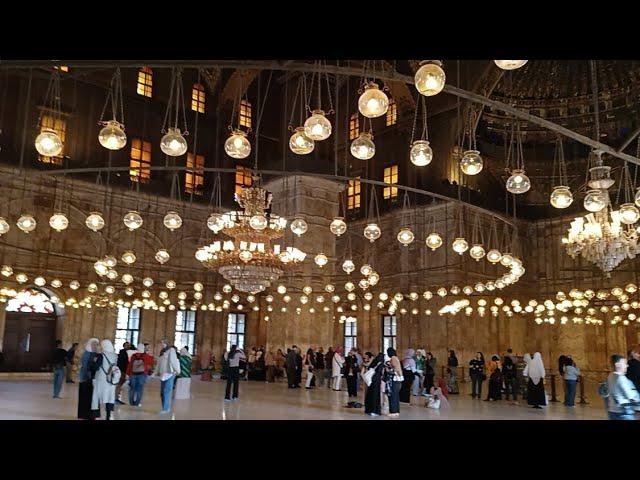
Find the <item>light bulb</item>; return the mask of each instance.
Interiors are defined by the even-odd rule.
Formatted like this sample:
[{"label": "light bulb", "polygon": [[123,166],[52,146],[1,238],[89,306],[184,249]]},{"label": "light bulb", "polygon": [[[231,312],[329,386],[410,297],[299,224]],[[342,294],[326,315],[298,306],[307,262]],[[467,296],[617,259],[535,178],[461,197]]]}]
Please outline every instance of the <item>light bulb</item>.
[{"label": "light bulb", "polygon": [[608,202],[608,193],[605,191],[597,189],[593,189],[588,191],[584,198],[583,204],[585,209],[590,212],[598,212],[605,208]]},{"label": "light bulb", "polygon": [[550,201],[551,205],[555,208],[562,209],[569,207],[573,201],[573,197],[571,192],[569,188],[565,186],[555,186],[550,196]]},{"label": "light bulb", "polygon": [[126,273],[122,275],[121,280],[124,284],[128,285],[132,283],[134,280],[133,276],[131,274],[127,273]]},{"label": "light bulb", "polygon": [[95,232],[100,230],[105,226],[105,222],[101,214],[97,212],[91,212],[87,217],[85,221],[85,225],[91,230]]},{"label": "light bulb", "polygon": [[109,267],[102,261],[99,260],[94,263],[94,269],[98,275],[103,276],[107,274],[109,270]]},{"label": "light bulb", "polygon": [[464,238],[458,237],[453,241],[452,246],[453,250],[457,253],[461,255],[466,251],[467,251],[469,247],[468,243]]},{"label": "light bulb", "polygon": [[18,283],[25,283],[28,281],[28,277],[26,274],[22,273],[18,273],[15,278]]},{"label": "light bulb", "polygon": [[218,213],[212,213],[207,220],[207,227],[215,233],[217,233],[223,229],[225,224],[224,219],[222,214]]},{"label": "light bulb", "polygon": [[361,95],[358,101],[358,108],[361,114],[368,118],[374,118],[382,116],[387,112],[389,104],[389,100],[387,96],[379,87],[375,82],[368,82],[364,87],[364,91]]},{"label": "light bulb", "polygon": [[494,264],[500,262],[502,255],[500,251],[496,249],[491,249],[487,254],[487,259],[489,262]]},{"label": "light bulb", "polygon": [[370,264],[363,264],[360,269],[360,273],[364,276],[369,276],[374,271]]},{"label": "light bulb", "polygon": [[483,161],[478,150],[468,150],[464,152],[462,157],[460,161],[460,167],[463,173],[470,176],[476,175],[482,171],[483,167]]},{"label": "light bulb", "polygon": [[476,244],[470,248],[469,253],[471,257],[477,261],[478,261],[485,256],[485,250],[482,245]]},{"label": "light bulb", "polygon": [[55,288],[60,288],[62,286],[62,282],[58,279],[55,279],[51,281],[51,286]]},{"label": "light bulb", "polygon": [[152,278],[148,277],[145,277],[142,282],[144,286],[149,288],[150,287],[152,286],[154,282]]},{"label": "light bulb", "polygon": [[179,228],[182,224],[182,220],[179,214],[173,211],[170,211],[164,216],[163,223],[165,227],[172,231]]},{"label": "light bulb", "polygon": [[115,280],[118,276],[118,274],[116,270],[110,269],[112,270],[108,270],[107,274],[107,278],[108,278],[111,280]]},{"label": "light bulb", "polygon": [[446,77],[439,61],[427,61],[422,64],[417,71],[414,78],[415,85],[420,94],[427,96],[432,96],[441,92],[445,85]]},{"label": "light bulb", "polygon": [[43,287],[46,283],[46,280],[41,276],[39,276],[34,279],[34,284],[39,287]]},{"label": "light bulb", "polygon": [[247,137],[246,133],[238,129],[234,129],[225,142],[224,147],[226,153],[231,157],[237,159],[243,159],[249,156],[251,149],[251,145]]},{"label": "light bulb", "polygon": [[296,218],[291,222],[290,227],[291,231],[298,236],[300,236],[304,234],[308,230],[308,226],[306,221],[304,219],[300,218]]},{"label": "light bulb", "polygon": [[413,242],[415,237],[413,233],[409,228],[405,227],[401,229],[397,235],[397,240],[402,244],[406,246]]},{"label": "light bulb", "polygon": [[439,234],[434,232],[435,233],[430,233],[427,237],[425,241],[426,245],[434,251],[442,245],[443,241],[440,235]]},{"label": "light bulb", "polygon": [[124,130],[124,126],[115,120],[111,120],[105,123],[107,124],[100,130],[98,138],[100,144],[104,147],[110,150],[118,150],[123,148],[126,144],[127,138]]},{"label": "light bulb", "polygon": [[521,194],[525,193],[530,189],[531,185],[530,179],[525,173],[524,169],[515,169],[511,172],[511,176],[507,179],[506,186],[507,191],[514,194]]},{"label": "light bulb", "polygon": [[636,223],[640,217],[640,213],[635,205],[631,203],[626,203],[621,205],[619,210],[621,223],[628,225]]},{"label": "light bulb", "polygon": [[529,60],[494,60],[495,64],[500,68],[504,70],[512,70],[517,69],[525,65]]},{"label": "light bulb", "polygon": [[122,254],[121,260],[126,264],[131,264],[135,263],[136,259],[136,255],[131,251],[127,251]]},{"label": "light bulb", "polygon": [[263,230],[267,227],[268,223],[266,218],[264,215],[258,214],[257,215],[253,215],[250,219],[249,223],[250,227],[254,229],[255,230]]},{"label": "light bulb", "polygon": [[320,253],[315,256],[314,261],[319,267],[323,267],[324,266],[328,263],[328,259],[327,256],[322,253]]},{"label": "light bulb", "polygon": [[353,156],[361,160],[367,160],[371,158],[375,155],[375,145],[373,141],[373,136],[368,132],[362,132],[358,137],[353,140],[350,147],[350,151]]},{"label": "light bulb", "polygon": [[[638,187],[637,191],[636,191],[634,200],[636,205],[640,207],[640,187]],[[1,234],[2,234],[1,230],[0,233]]]},{"label": "light bulb", "polygon": [[343,262],[342,267],[343,271],[344,271],[348,274],[352,273],[355,269],[355,265],[353,261],[349,259],[347,259]]},{"label": "light bulb", "polygon": [[418,140],[413,142],[410,151],[410,160],[414,165],[419,166],[425,166],[432,162],[433,156],[433,152],[430,146],[428,141],[424,140]]},{"label": "light bulb", "polygon": [[170,290],[175,288],[176,286],[176,282],[173,280],[168,280],[165,285],[166,288]]},{"label": "light bulb", "polygon": [[277,286],[277,293],[281,294],[281,295],[285,294],[287,290],[285,286],[281,284]]},{"label": "light bulb", "polygon": [[305,134],[305,130],[304,127],[297,127],[294,132],[291,136],[289,142],[289,146],[291,151],[296,154],[301,155],[305,155],[310,153],[314,150],[315,146],[315,142]]},{"label": "light bulb", "polygon": [[10,228],[10,226],[9,224],[4,217],[0,217],[0,236],[9,232]]},{"label": "light bulb", "polygon": [[139,213],[135,211],[130,211],[124,216],[123,221],[126,227],[131,231],[135,230],[142,226],[143,220]]},{"label": "light bulb", "polygon": [[11,266],[7,265],[2,265],[1,269],[0,267],[0,272],[3,276],[8,277],[12,275],[13,274],[13,270]]},{"label": "light bulb", "polygon": [[315,141],[319,141],[324,140],[331,135],[332,127],[330,122],[325,116],[324,110],[314,110],[309,118],[305,122],[304,127],[304,131],[307,137]]},{"label": "light bulb", "polygon": [[72,290],[76,290],[80,287],[80,283],[76,280],[72,280],[69,284],[69,286]]},{"label": "light bulb", "polygon": [[179,128],[169,127],[167,132],[161,139],[160,145],[162,152],[169,156],[182,156],[187,150],[187,143]]},{"label": "light bulb", "polygon": [[63,146],[60,136],[53,130],[44,128],[36,138],[35,143],[35,147],[39,154],[45,156],[56,156],[61,153]]},{"label": "light bulb", "polygon": [[103,261],[107,267],[112,268],[116,266],[117,265],[117,261],[115,257],[111,255],[106,255],[103,260]]},{"label": "light bulb", "polygon": [[340,236],[346,232],[347,228],[347,226],[345,222],[343,217],[335,217],[332,221],[329,228],[332,233],[337,236]]},{"label": "light bulb", "polygon": [[36,221],[34,217],[28,214],[24,214],[18,219],[17,224],[18,228],[24,232],[28,233],[32,231],[36,228]]},{"label": "light bulb", "polygon": [[365,237],[366,238],[372,243],[376,240],[381,236],[381,232],[380,228],[377,224],[373,223],[369,223],[365,228],[363,233]]},{"label": "light bulb", "polygon": [[49,221],[49,225],[55,230],[59,232],[64,230],[69,226],[69,221],[66,216],[62,213],[56,213],[50,217]]},{"label": "light bulb", "polygon": [[159,249],[156,253],[154,258],[161,264],[163,264],[170,260],[170,256],[168,252],[168,251],[164,249]]}]

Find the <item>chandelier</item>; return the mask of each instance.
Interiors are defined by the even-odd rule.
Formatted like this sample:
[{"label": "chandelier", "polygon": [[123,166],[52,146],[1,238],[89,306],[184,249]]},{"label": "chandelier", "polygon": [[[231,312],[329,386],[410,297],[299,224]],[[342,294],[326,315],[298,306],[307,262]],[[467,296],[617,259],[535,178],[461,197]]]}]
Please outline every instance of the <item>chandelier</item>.
[{"label": "chandelier", "polygon": [[196,258],[207,268],[218,272],[238,290],[255,294],[263,291],[281,276],[286,269],[298,264],[305,259],[306,254],[293,246],[284,248],[279,244],[271,245],[272,241],[282,237],[286,231],[287,219],[267,212],[270,208],[272,197],[265,189],[258,187],[251,187],[244,189],[234,197],[243,210],[228,212],[222,215],[222,233],[231,238],[227,240],[218,240],[211,244],[197,249]]}]

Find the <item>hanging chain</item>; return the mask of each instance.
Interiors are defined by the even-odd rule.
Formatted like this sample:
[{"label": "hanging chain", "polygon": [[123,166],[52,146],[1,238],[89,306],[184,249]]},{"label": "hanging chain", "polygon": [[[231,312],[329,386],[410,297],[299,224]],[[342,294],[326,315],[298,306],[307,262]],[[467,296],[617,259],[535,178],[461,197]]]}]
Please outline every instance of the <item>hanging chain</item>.
[{"label": "hanging chain", "polygon": [[595,141],[600,142],[600,133],[599,110],[599,96],[597,79],[596,62],[595,60],[590,60],[590,66],[592,83],[593,105],[594,109],[595,131]]},{"label": "hanging chain", "polygon": [[168,122],[170,122],[170,116],[172,108],[173,103],[175,80],[176,82],[176,71],[175,66],[172,70],[172,74],[170,88],[170,93],[169,98],[167,104],[167,109],[166,109],[161,132],[163,134],[167,132],[166,127],[167,129]]},{"label": "hanging chain", "polygon": [[[293,119],[296,112],[296,105],[298,105],[298,97],[300,96],[302,87],[302,82],[303,76],[301,75],[298,79],[296,90],[291,110],[291,113],[289,122],[288,126],[288,130],[292,131],[293,129],[292,124],[293,126]],[[302,99],[300,101],[302,104]]]}]

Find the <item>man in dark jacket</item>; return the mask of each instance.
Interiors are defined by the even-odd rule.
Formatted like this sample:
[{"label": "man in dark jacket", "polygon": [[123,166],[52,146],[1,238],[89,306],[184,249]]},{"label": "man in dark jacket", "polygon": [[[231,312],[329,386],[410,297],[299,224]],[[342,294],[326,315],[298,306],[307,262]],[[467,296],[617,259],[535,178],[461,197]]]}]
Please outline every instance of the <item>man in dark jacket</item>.
[{"label": "man in dark jacket", "polygon": [[296,351],[296,347],[292,345],[292,349],[288,349],[287,354],[285,360],[285,367],[287,374],[288,388],[299,388],[299,386],[296,382],[297,378],[296,365],[297,364],[296,359],[297,352]]},{"label": "man in dark jacket", "polygon": [[325,371],[324,373],[325,365],[325,361],[323,347],[319,347],[318,351],[316,353],[316,365],[314,373],[314,381],[317,376],[319,382],[319,386],[323,386],[325,382]]},{"label": "man in dark jacket", "polygon": [[332,365],[332,362],[334,354],[333,348],[330,346],[325,356],[325,364],[327,383],[327,388],[331,388]]},{"label": "man in dark jacket", "polygon": [[630,358],[628,362],[628,367],[626,375],[629,380],[634,384],[636,390],[640,392],[640,346],[636,346],[630,353]]},{"label": "man in dark jacket", "polygon": [[301,355],[300,350],[296,345],[294,349],[296,353],[295,362],[296,360],[296,379],[295,388],[301,388],[300,386],[302,375],[302,373],[303,359]]},{"label": "man in dark jacket", "polygon": [[52,364],[54,373],[53,382],[53,398],[61,398],[59,396],[65,374],[65,368],[67,355],[67,351],[61,348],[62,340],[56,340],[55,347],[52,358]]},{"label": "man in dark jacket", "polygon": [[121,399],[121,394],[122,388],[126,380],[126,374],[123,373],[127,371],[129,361],[128,352],[131,348],[130,342],[125,342],[117,357],[117,365],[122,373],[120,379],[116,388],[116,403],[119,404],[124,405],[124,403]]},{"label": "man in dark jacket", "polygon": [[66,361],[66,383],[75,383],[72,378],[74,360],[75,358],[75,353],[78,343],[73,343],[71,347],[67,352]]}]

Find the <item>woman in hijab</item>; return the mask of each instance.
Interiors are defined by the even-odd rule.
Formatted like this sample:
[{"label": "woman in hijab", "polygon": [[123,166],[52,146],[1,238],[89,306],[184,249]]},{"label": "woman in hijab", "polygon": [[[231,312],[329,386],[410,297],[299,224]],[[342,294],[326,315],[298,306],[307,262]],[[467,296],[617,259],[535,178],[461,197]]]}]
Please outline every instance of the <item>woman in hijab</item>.
[{"label": "woman in hijab", "polygon": [[371,384],[367,386],[365,397],[365,414],[375,417],[381,415],[381,390],[382,376],[384,368],[384,355],[380,352],[376,357],[372,358],[366,368],[369,370],[373,369],[374,373],[371,380]]},{"label": "woman in hijab", "polygon": [[92,338],[87,341],[80,360],[79,380],[78,401],[78,419],[93,420],[97,417],[91,408],[91,404],[93,395],[93,379],[102,359],[97,352],[99,341],[97,338]]},{"label": "woman in hijab", "polygon": [[412,387],[412,392],[413,396],[417,396],[420,394],[420,390],[423,377],[425,359],[424,354],[424,350],[420,349],[417,349],[414,358],[416,365],[416,374],[414,375],[414,379]]},{"label": "woman in hijab", "polygon": [[[236,345],[232,345],[230,350],[226,355],[226,359],[228,362],[228,374],[225,395],[225,401],[229,401],[236,400],[239,395],[239,368],[240,360],[247,359],[243,351],[238,349]],[[231,388],[233,385],[233,399],[231,396]]]},{"label": "woman in hijab", "polygon": [[494,354],[491,359],[488,365],[489,380],[488,391],[488,395],[486,401],[490,401],[501,400],[502,380],[502,375],[501,370],[500,361],[498,356]]},{"label": "woman in hijab", "polygon": [[131,357],[126,372],[129,377],[129,403],[133,406],[140,406],[146,380],[151,371],[153,362],[153,357],[146,353],[144,344],[138,344],[137,349]]},{"label": "woman in hijab", "polygon": [[424,387],[425,393],[429,392],[432,386],[434,386],[434,379],[436,371],[436,359],[431,352],[427,352],[425,359],[425,374]]},{"label": "woman in hijab", "polygon": [[180,350],[178,358],[180,366],[180,372],[177,377],[175,399],[189,399],[190,397],[191,376],[192,358],[186,346]]},{"label": "woman in hijab", "polygon": [[403,403],[411,403],[411,389],[417,370],[415,361],[413,357],[415,352],[414,349],[409,349],[404,352],[402,363],[402,372],[404,379],[399,394],[399,401]]},{"label": "woman in hijab", "polygon": [[117,370],[120,374],[114,374],[117,368],[117,355],[111,341],[104,338],[101,342],[101,356],[102,358],[100,367],[96,371],[94,379],[94,386],[91,405],[91,408],[98,416],[101,403],[105,405],[106,413],[106,420],[111,420],[111,414],[114,408],[116,387],[120,378],[123,373]]},{"label": "woman in hijab", "polygon": [[387,385],[387,394],[389,397],[389,416],[394,417],[398,417],[400,412],[399,397],[399,393],[403,378],[402,377],[402,368],[395,349],[389,347],[387,350],[387,355],[389,359],[385,364],[386,376],[385,380]]},{"label": "woman in hijab", "polygon": [[527,390],[527,403],[537,409],[541,409],[543,405],[546,405],[546,397],[544,387],[544,381],[545,371],[540,352],[536,352],[525,368],[523,375],[528,377]]},{"label": "woman in hijab", "polygon": [[162,406],[159,414],[165,414],[170,412],[171,402],[171,396],[176,375],[180,372],[180,364],[175,349],[169,345],[167,341],[163,339],[160,355],[156,367],[155,375],[160,377],[161,383],[161,402]]},{"label": "woman in hijab", "polygon": [[334,391],[340,391],[341,383],[342,371],[345,361],[343,355],[342,356],[343,351],[342,347],[337,347],[334,353],[332,360],[332,377],[333,383],[332,387]]}]

